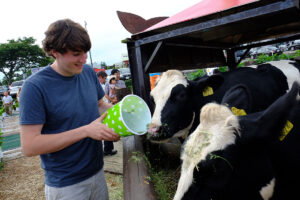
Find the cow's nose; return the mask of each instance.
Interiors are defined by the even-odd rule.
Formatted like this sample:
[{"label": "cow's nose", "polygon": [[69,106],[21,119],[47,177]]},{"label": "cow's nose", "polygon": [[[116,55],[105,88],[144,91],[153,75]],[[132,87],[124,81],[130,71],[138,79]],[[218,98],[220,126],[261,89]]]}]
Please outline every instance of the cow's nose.
[{"label": "cow's nose", "polygon": [[147,131],[150,135],[154,135],[158,133],[159,129],[159,126],[155,124],[150,124]]}]

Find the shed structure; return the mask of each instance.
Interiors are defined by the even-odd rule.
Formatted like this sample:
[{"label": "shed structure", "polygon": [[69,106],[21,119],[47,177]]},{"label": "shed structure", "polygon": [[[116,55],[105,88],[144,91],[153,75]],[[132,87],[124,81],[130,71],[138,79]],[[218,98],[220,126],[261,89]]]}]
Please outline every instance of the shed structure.
[{"label": "shed structure", "polygon": [[[230,69],[235,68],[243,57],[238,61],[235,56],[235,51],[245,49],[247,54],[251,48],[271,44],[298,39],[300,38],[300,19],[299,0],[204,0],[181,12],[158,23],[141,32],[134,34],[127,41],[127,46],[134,93],[144,99],[151,108],[150,99],[150,88],[149,73],[162,72],[171,69],[183,70],[222,66],[228,66]],[[134,146],[141,146],[139,136],[131,136],[132,138],[128,140],[128,145],[124,144],[125,151],[129,150],[127,156],[131,155],[130,151],[135,151]],[[145,185],[140,185],[140,190],[135,184],[134,191],[142,191]],[[128,171],[124,171],[124,176],[134,176],[134,174],[128,174],[132,169]],[[124,186],[124,191],[127,190],[129,186]],[[130,200],[135,199],[131,195]],[[124,198],[129,199],[125,194]]]},{"label": "shed structure", "polygon": [[208,0],[203,0],[187,9],[154,25],[142,32],[132,35],[130,39],[127,39],[127,46],[131,72],[133,79],[133,85],[134,93],[140,96],[147,101],[149,97],[150,90],[149,77],[148,73],[161,72],[171,69],[177,69],[181,70],[223,66],[236,67],[240,61],[236,60],[234,52],[243,49],[247,50],[245,54],[253,47],[261,46],[276,43],[292,40],[300,38],[300,19],[299,0],[220,0],[216,1]]}]

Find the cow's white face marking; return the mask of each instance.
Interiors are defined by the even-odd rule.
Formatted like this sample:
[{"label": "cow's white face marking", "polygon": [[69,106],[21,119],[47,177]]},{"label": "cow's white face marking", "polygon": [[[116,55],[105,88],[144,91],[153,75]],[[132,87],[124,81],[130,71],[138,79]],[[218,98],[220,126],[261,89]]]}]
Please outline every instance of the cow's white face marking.
[{"label": "cow's white face marking", "polygon": [[171,91],[176,85],[181,84],[187,87],[188,83],[187,80],[183,74],[183,73],[177,70],[167,70],[169,71],[163,73],[154,89],[151,91],[151,95],[153,98],[155,102],[155,110],[151,120],[151,124],[153,124],[158,127],[162,125],[161,120],[161,112],[170,96],[171,92]]},{"label": "cow's white face marking", "polygon": [[174,134],[174,137],[181,137],[186,138],[188,135],[189,131],[191,128],[193,124],[195,116],[195,114],[193,111],[193,115],[191,123],[186,128],[181,130]]},{"label": "cow's white face marking", "polygon": [[270,182],[269,184],[268,184],[260,190],[260,194],[264,200],[268,200],[273,196],[275,185],[275,178],[273,178]]},{"label": "cow's white face marking", "polygon": [[188,189],[192,183],[193,179],[193,172],[195,167],[201,160],[205,160],[206,156],[213,151],[225,149],[229,145],[234,143],[236,136],[234,132],[239,130],[239,123],[237,117],[225,106],[213,103],[209,103],[204,106],[201,110],[200,119],[200,124],[197,128],[188,138],[183,151],[181,158],[183,162],[182,164],[181,175],[178,185],[174,200],[180,200]]}]

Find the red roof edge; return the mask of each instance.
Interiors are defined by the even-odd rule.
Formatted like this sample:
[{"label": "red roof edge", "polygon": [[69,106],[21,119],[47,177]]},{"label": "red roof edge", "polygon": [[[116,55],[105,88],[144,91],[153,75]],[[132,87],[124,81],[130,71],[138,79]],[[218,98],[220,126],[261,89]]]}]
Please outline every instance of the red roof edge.
[{"label": "red roof edge", "polygon": [[154,25],[143,31],[144,32],[164,27],[183,22],[198,18],[204,16],[208,15],[222,11],[235,7],[236,7],[253,2],[258,1],[260,0],[202,0],[202,1],[178,13]]}]

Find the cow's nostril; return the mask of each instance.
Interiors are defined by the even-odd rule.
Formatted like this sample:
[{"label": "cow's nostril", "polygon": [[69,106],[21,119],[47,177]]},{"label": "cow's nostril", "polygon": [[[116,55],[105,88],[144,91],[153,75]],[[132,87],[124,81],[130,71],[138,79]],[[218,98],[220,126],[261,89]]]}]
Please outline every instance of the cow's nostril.
[{"label": "cow's nostril", "polygon": [[154,134],[158,133],[159,129],[159,126],[152,124],[150,124],[148,128],[148,133],[153,134]]},{"label": "cow's nostril", "polygon": [[157,133],[159,129],[157,127],[153,127],[153,128],[148,129],[148,132],[153,133]]}]

